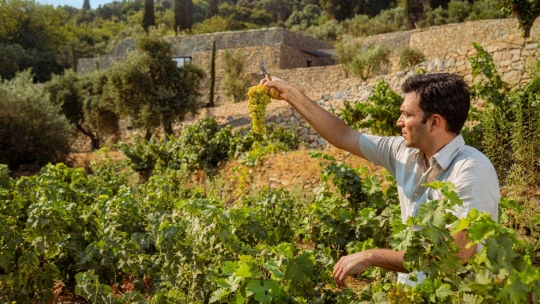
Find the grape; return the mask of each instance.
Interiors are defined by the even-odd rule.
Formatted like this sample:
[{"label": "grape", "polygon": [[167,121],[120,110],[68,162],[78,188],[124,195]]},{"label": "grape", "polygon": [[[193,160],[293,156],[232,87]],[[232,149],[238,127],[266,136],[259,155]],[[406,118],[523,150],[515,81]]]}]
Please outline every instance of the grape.
[{"label": "grape", "polygon": [[271,102],[270,91],[266,86],[262,85],[257,85],[249,88],[248,95],[249,99],[248,104],[250,115],[252,122],[252,128],[254,133],[258,134],[262,134],[266,133],[266,129],[264,121],[265,112],[268,105]]},{"label": "grape", "polygon": [[392,304],[407,304],[412,302],[407,298],[407,294],[406,291],[401,288],[396,288],[398,289],[391,289],[388,293],[387,297],[389,302]]},{"label": "grape", "polygon": [[388,291],[387,298],[390,304],[413,304],[422,303],[422,295],[419,293],[413,290],[408,289],[410,290],[408,292],[400,286],[396,286],[398,287],[393,288]]}]

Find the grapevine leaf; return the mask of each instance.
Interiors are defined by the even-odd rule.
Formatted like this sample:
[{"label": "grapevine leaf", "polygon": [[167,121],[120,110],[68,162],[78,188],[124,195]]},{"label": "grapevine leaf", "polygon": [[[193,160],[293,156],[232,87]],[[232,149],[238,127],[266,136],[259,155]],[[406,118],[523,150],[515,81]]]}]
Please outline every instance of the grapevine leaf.
[{"label": "grapevine leaf", "polygon": [[272,299],[272,298],[264,293],[256,293],[254,299],[262,303],[271,303]]},{"label": "grapevine leaf", "polygon": [[224,262],[223,274],[226,275],[230,275],[234,273],[238,270],[239,266],[237,262],[225,261],[227,262]]},{"label": "grapevine leaf", "polygon": [[493,220],[487,220],[488,214],[482,214],[481,219],[469,227],[467,235],[472,242],[477,243],[490,237],[494,237],[497,235],[497,231],[494,226]]},{"label": "grapevine leaf", "polygon": [[236,295],[236,304],[244,304],[245,302],[245,298],[242,294],[241,292],[237,292]]},{"label": "grapevine leaf", "polygon": [[394,242],[393,243],[393,248],[400,251],[405,250],[412,245],[412,242],[414,238],[415,234],[415,232],[411,229],[407,229],[402,231],[395,236],[396,241]]},{"label": "grapevine leaf", "polygon": [[212,303],[217,302],[226,297],[229,295],[229,291],[225,290],[227,289],[219,288],[213,293],[209,300],[209,303]]},{"label": "grapevine leaf", "polygon": [[438,298],[442,300],[443,300],[453,293],[453,292],[451,289],[450,285],[446,284],[444,284],[438,288],[437,289],[435,292],[437,297]]},{"label": "grapevine leaf", "polygon": [[239,267],[234,274],[237,276],[244,278],[250,278],[252,275],[250,270],[250,266],[246,263],[242,263]]},{"label": "grapevine leaf", "polygon": [[248,297],[258,293],[264,293],[265,291],[264,287],[261,285],[260,280],[250,280],[247,285],[246,288],[246,296],[248,296]]},{"label": "grapevine leaf", "polygon": [[484,302],[483,300],[484,300],[480,295],[476,295],[467,293],[463,295],[463,303],[466,304],[480,304]]},{"label": "grapevine leaf", "polygon": [[264,265],[267,270],[270,271],[271,275],[272,275],[272,279],[276,279],[277,280],[282,278],[283,277],[283,273],[281,272],[280,268],[276,263],[274,260],[269,260]]},{"label": "grapevine leaf", "polygon": [[310,278],[313,272],[315,264],[315,259],[312,253],[304,252],[293,259],[289,260],[286,266],[285,278],[291,281],[291,286],[294,290],[298,291],[303,289],[303,292],[306,292],[306,289],[309,290],[313,287]]}]

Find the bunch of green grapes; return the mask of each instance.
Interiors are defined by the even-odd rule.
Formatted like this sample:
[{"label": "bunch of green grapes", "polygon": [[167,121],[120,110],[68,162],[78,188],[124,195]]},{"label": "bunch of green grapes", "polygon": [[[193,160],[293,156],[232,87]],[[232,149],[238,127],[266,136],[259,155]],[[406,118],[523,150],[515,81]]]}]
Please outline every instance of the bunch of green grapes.
[{"label": "bunch of green grapes", "polygon": [[413,290],[409,290],[409,295],[408,293],[402,286],[398,286],[394,288],[393,288],[388,291],[387,298],[390,304],[413,304],[422,303],[422,298],[421,294],[418,293]]},{"label": "bunch of green grapes", "polygon": [[407,294],[405,290],[401,288],[397,287],[399,288],[392,288],[392,289],[388,291],[388,295],[387,296],[389,303],[394,304],[408,304],[412,302],[407,298]]},{"label": "bunch of green grapes", "polygon": [[258,134],[262,134],[266,133],[266,128],[264,119],[267,106],[271,101],[270,93],[268,87],[261,85],[257,85],[249,88],[248,95],[249,99],[248,104],[250,115],[252,122],[252,128],[254,133]]}]

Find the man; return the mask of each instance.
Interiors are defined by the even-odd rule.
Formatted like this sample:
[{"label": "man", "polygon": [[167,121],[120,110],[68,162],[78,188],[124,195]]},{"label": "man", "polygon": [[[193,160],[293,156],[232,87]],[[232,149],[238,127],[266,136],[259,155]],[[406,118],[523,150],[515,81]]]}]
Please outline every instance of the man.
[{"label": "man", "polygon": [[[407,79],[402,87],[405,97],[397,124],[402,130],[402,137],[385,137],[363,134],[349,127],[337,117],[320,107],[299,90],[282,80],[273,77],[271,81],[264,79],[260,82],[279,91],[279,97],[292,105],[321,136],[334,146],[352,153],[386,169],[397,181],[403,224],[411,215],[416,215],[421,204],[441,197],[439,192],[421,185],[435,179],[452,182],[456,186],[455,191],[463,202],[463,207],[457,207],[456,214],[458,218],[466,217],[471,208],[475,208],[479,211],[489,213],[494,220],[498,220],[498,203],[500,196],[498,180],[495,170],[488,158],[477,150],[466,145],[460,132],[466,120],[470,106],[470,97],[467,84],[457,75],[441,73],[440,74],[414,75]],[[338,286],[346,287],[346,276],[364,272],[370,265],[398,272],[398,282],[410,284],[403,260],[404,252],[385,249],[375,249],[356,253],[342,257],[334,267],[333,275]],[[464,264],[480,247],[476,245],[466,249],[466,245],[470,242],[466,237],[466,231],[461,231],[453,236],[456,242],[462,249],[458,255]],[[419,282],[422,274],[418,274]]]}]

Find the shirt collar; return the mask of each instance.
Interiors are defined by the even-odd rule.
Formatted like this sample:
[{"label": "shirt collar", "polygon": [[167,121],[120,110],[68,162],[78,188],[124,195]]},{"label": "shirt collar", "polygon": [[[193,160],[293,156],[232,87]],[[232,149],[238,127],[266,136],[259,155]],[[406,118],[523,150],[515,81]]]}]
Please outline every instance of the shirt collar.
[{"label": "shirt collar", "polygon": [[465,142],[462,135],[460,134],[435,154],[433,157],[441,167],[444,171],[450,165],[456,154],[459,149],[465,145]]},{"label": "shirt collar", "polygon": [[[451,163],[458,149],[464,146],[465,142],[462,135],[460,134],[457,136],[445,146],[434,155],[430,160],[430,166],[434,166],[435,162],[439,164],[444,171]],[[420,160],[423,165],[423,159],[424,155],[421,151],[417,149],[415,157],[416,161]]]}]

